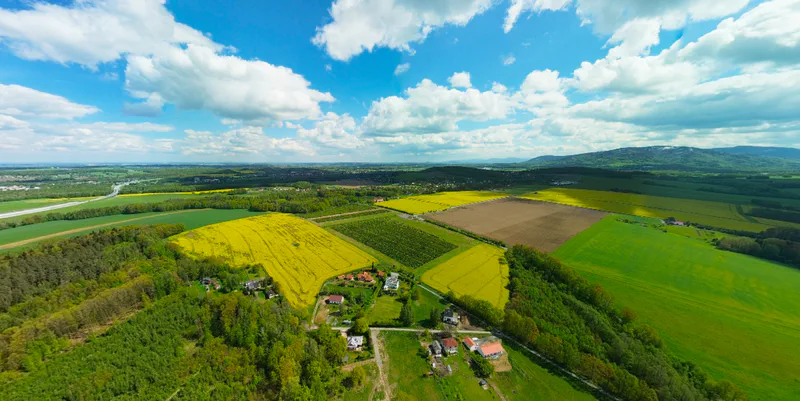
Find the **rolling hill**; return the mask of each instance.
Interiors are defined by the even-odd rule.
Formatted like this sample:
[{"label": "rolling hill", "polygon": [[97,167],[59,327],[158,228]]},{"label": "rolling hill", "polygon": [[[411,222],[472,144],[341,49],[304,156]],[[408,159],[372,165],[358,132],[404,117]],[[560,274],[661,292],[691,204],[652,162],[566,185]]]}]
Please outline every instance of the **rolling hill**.
[{"label": "rolling hill", "polygon": [[533,167],[586,167],[615,169],[658,170],[731,171],[767,170],[771,171],[782,170],[800,170],[800,158],[766,156],[770,154],[783,156],[799,150],[788,148],[761,148],[753,147],[718,149],[705,149],[685,147],[654,146],[656,147],[623,148],[607,151],[589,153],[567,156],[542,156],[529,160],[523,164]]}]

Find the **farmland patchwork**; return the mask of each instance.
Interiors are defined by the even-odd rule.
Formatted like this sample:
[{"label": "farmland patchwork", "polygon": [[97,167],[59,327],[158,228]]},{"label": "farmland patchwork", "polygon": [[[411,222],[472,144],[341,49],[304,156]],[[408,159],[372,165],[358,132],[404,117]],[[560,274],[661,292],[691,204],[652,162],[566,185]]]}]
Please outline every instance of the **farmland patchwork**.
[{"label": "farmland patchwork", "polygon": [[376,260],[371,256],[308,221],[286,214],[276,213],[207,226],[181,234],[173,240],[191,255],[220,257],[236,266],[261,264],[280,286],[283,294],[292,305],[302,307],[311,304],[325,280],[335,275],[368,266]]},{"label": "farmland patchwork", "polygon": [[444,192],[428,195],[413,196],[405,198],[378,203],[379,206],[411,214],[419,214],[445,210],[452,207],[497,199],[508,196],[502,193],[485,191],[460,191],[458,192]]}]

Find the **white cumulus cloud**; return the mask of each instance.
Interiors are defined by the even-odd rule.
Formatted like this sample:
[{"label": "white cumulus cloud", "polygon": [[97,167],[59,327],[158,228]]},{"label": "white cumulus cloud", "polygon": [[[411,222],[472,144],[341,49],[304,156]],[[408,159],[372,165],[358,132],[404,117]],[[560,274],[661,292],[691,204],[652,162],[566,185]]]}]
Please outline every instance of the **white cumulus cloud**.
[{"label": "white cumulus cloud", "polygon": [[164,7],[165,0],[79,0],[68,6],[63,6],[37,1],[32,4],[30,9],[12,10],[0,9],[0,36],[15,55],[28,60],[44,60],[62,63],[76,63],[94,69],[100,64],[114,61],[129,53],[146,55],[175,44],[196,44],[219,50],[223,48],[193,28],[176,22],[173,15]]},{"label": "white cumulus cloud", "polygon": [[394,74],[396,75],[400,75],[410,70],[410,63],[402,63],[404,64],[399,64],[395,69]]},{"label": "white cumulus cloud", "polygon": [[453,74],[448,80],[452,87],[457,88],[468,88],[472,87],[470,74],[467,72],[459,72]]},{"label": "white cumulus cloud", "polygon": [[310,83],[290,69],[260,61],[251,61],[232,56],[221,55],[208,47],[189,45],[185,49],[174,47],[155,56],[129,56],[126,71],[126,88],[135,97],[150,100],[154,95],[183,109],[206,109],[222,117],[247,120],[259,119],[280,120],[291,120],[309,118],[318,118],[321,114],[319,102],[331,102],[335,100],[332,95],[309,88]]},{"label": "white cumulus cloud", "polygon": [[383,47],[404,51],[410,51],[410,43],[423,41],[432,30],[448,25],[462,26],[467,24],[473,17],[486,11],[492,4],[493,0],[334,0],[330,10],[331,22],[317,29],[317,33],[312,42],[323,48],[333,59],[345,61],[365,51],[369,52],[378,47]]},{"label": "white cumulus cloud", "polygon": [[93,106],[78,104],[70,101],[63,97],[17,85],[8,85],[0,84],[0,114],[13,116],[36,117],[46,119],[71,119],[81,117],[101,111]]}]

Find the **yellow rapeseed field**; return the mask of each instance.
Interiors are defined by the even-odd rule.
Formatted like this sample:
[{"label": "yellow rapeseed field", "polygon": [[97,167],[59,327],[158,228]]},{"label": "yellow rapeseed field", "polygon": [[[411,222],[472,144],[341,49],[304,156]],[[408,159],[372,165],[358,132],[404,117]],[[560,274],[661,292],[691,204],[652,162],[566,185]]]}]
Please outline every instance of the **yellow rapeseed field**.
[{"label": "yellow rapeseed field", "polygon": [[504,257],[504,250],[487,244],[479,244],[426,272],[422,275],[422,281],[439,291],[445,293],[452,290],[457,296],[470,295],[476,298],[488,301],[501,310],[509,299],[509,292],[506,287],[509,281],[509,269]]},{"label": "yellow rapeseed field", "polygon": [[[165,195],[198,195],[209,194],[222,193],[229,192],[235,189],[217,189],[215,190],[207,190],[184,192],[162,192],[146,193],[126,194],[118,195],[121,197],[133,197],[142,196]],[[248,188],[240,188],[245,190]]]},{"label": "yellow rapeseed field", "polygon": [[286,214],[274,213],[202,227],[177,236],[172,240],[193,256],[218,256],[236,266],[262,264],[268,273],[280,286],[282,293],[293,306],[305,307],[313,303],[319,290],[326,279],[349,271],[368,266],[376,261],[373,257],[308,221]]},{"label": "yellow rapeseed field", "polygon": [[591,190],[560,188],[552,188],[525,195],[524,198],[600,210],[646,217],[662,218],[673,217],[679,220],[688,221],[716,227],[757,232],[764,230],[770,227],[753,219],[749,219],[737,211],[737,206],[733,204],[698,200],[673,198],[635,194]]},{"label": "yellow rapeseed field", "polygon": [[485,191],[459,191],[457,192],[444,192],[428,195],[419,195],[396,200],[392,200],[378,203],[377,205],[383,207],[411,214],[420,214],[445,210],[452,207],[507,197],[508,195],[502,193]]}]

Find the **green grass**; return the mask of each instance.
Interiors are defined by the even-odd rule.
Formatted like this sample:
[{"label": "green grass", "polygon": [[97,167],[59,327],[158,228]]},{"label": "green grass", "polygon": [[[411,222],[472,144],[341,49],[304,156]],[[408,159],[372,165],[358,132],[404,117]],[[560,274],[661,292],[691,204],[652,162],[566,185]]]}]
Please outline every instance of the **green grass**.
[{"label": "green grass", "polygon": [[375,363],[369,363],[362,366],[366,374],[366,378],[364,382],[361,386],[356,388],[346,389],[341,400],[354,401],[370,401],[370,395],[376,380],[378,377],[378,370]]},{"label": "green grass", "polygon": [[[63,235],[58,237],[66,237],[82,235],[92,231],[126,225],[138,225],[172,223],[183,223],[187,229],[193,229],[207,225],[262,214],[243,210],[190,210],[183,213],[174,213],[168,212],[119,215],[108,216],[79,220],[47,222],[0,231],[0,245],[61,233],[67,231],[87,229]],[[112,223],[111,225],[93,229],[91,227]],[[125,222],[132,219],[138,219],[130,222]],[[32,243],[25,246],[30,246],[36,243]]]},{"label": "green grass", "polygon": [[717,379],[729,379],[747,392],[753,400],[800,400],[800,290],[800,270],[794,269],[749,256],[717,250],[704,241],[640,226],[617,222],[615,216],[609,216],[575,237],[555,252],[555,256],[582,273],[591,281],[600,283],[615,296],[619,304],[633,307],[643,321],[658,329],[671,351],[682,359],[695,362]]},{"label": "green grass", "polygon": [[509,356],[509,360],[513,368],[511,372],[496,373],[493,380],[503,393],[507,400],[517,400],[521,401],[533,399],[537,400],[572,401],[596,400],[593,396],[587,393],[576,390],[565,380],[550,373],[545,369],[535,363],[525,353],[507,343],[503,346]]},{"label": "green grass", "polygon": [[683,199],[605,191],[588,190],[568,188],[555,188],[540,191],[523,196],[525,198],[617,213],[663,219],[671,217],[681,220],[727,229],[759,232],[770,227],[740,214],[737,205],[728,203]]},{"label": "green grass", "polygon": [[32,209],[49,206],[51,205],[83,200],[89,199],[91,198],[61,198],[59,199],[45,198],[34,199],[0,202],[0,213],[4,213]]},{"label": "green grass", "polygon": [[[420,344],[416,333],[400,332],[383,332],[381,335],[385,342],[388,355],[388,372],[390,384],[398,383],[394,392],[403,391],[414,399],[422,401],[445,400],[484,401],[500,399],[492,388],[483,391],[466,361],[467,356],[465,348],[460,347],[458,354],[445,358],[445,363],[450,365],[454,375],[442,378],[424,377],[425,373],[432,369],[425,359],[418,355]],[[507,348],[511,358],[513,368],[511,372],[496,373],[490,381],[494,381],[507,400],[580,401],[595,399],[590,395],[580,392],[571,387],[569,383],[540,367],[517,350]]]},{"label": "green grass", "polygon": [[371,325],[377,323],[388,324],[399,318],[401,310],[403,305],[397,298],[386,295],[382,295],[377,298],[373,307],[367,314],[367,317]]},{"label": "green grass", "polygon": [[[203,198],[212,196],[208,194],[204,195],[178,194],[160,194],[156,195],[122,196],[90,202],[78,205],[43,213],[43,214],[54,213],[66,213],[80,210],[101,208],[113,206],[122,206],[134,204],[151,203],[157,203],[172,199],[182,199]],[[2,220],[5,221],[20,221],[31,215],[26,216],[21,216]],[[66,203],[71,200],[62,200],[54,203]],[[53,203],[40,205],[45,206],[53,204]],[[35,201],[42,201],[40,198]],[[32,208],[40,207],[39,205]]]},{"label": "green grass", "polygon": [[440,322],[439,318],[434,322],[429,322],[430,313],[434,309],[443,310],[450,306],[448,302],[437,297],[428,291],[418,287],[420,297],[417,301],[412,300],[412,307],[414,311],[415,321],[416,324],[423,327],[427,327],[434,326]]}]

